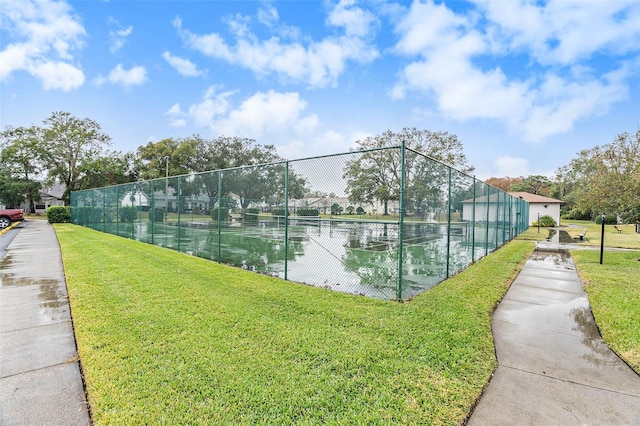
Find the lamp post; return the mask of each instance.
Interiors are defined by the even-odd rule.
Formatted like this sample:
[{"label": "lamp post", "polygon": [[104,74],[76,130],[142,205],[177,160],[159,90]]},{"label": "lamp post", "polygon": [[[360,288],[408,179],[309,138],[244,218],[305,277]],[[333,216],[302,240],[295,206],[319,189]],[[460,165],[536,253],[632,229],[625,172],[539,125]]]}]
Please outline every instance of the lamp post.
[{"label": "lamp post", "polygon": [[600,256],[600,264],[603,264],[603,257],[604,243],[605,223],[605,213],[602,213],[601,218],[601,237]]},{"label": "lamp post", "polygon": [[540,214],[538,211],[537,218],[538,216],[537,220],[538,228],[538,233],[540,233]]},{"label": "lamp post", "polygon": [[169,166],[169,156],[165,156],[165,209],[165,221],[167,221],[168,217],[168,209],[169,205],[168,196],[168,188]]}]

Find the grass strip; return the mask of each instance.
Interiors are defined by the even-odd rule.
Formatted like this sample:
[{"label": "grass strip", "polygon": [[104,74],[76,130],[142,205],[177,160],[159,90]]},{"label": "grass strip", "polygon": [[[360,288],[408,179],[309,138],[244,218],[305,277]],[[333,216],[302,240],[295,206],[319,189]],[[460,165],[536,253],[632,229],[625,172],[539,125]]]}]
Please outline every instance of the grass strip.
[{"label": "grass strip", "polygon": [[404,304],[348,295],[259,275],[176,252],[68,224],[58,224],[56,229],[61,246],[80,357],[83,365],[92,414],[96,424],[403,424],[462,424],[497,365],[490,325],[492,312],[535,245],[527,241],[514,241],[415,299]]},{"label": "grass strip", "polygon": [[593,313],[604,340],[617,353],[636,371],[640,373],[640,284],[638,278],[640,274],[640,251],[606,251],[603,255],[603,264],[599,265],[600,251],[574,250],[571,253],[576,264],[590,302]]},{"label": "grass strip", "polygon": [[[617,225],[619,232],[611,225],[605,224],[604,239],[604,243],[606,247],[611,247],[635,249],[640,249],[640,234],[636,233],[634,224],[623,224]],[[600,246],[602,233],[602,225],[591,221],[563,220],[562,225],[569,225],[565,228],[571,237],[578,239],[578,235],[587,230],[584,241],[579,241],[580,245],[591,246]]]}]

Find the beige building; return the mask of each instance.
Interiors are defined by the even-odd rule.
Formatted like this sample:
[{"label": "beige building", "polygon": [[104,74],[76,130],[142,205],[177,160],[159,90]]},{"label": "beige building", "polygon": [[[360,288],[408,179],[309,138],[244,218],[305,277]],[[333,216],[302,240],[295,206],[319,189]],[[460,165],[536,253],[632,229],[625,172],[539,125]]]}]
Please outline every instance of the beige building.
[{"label": "beige building", "polygon": [[524,192],[509,192],[510,195],[520,198],[529,203],[529,225],[530,225],[538,221],[538,218],[546,215],[551,216],[555,221],[557,225],[560,225],[560,207],[563,201],[535,194]]}]

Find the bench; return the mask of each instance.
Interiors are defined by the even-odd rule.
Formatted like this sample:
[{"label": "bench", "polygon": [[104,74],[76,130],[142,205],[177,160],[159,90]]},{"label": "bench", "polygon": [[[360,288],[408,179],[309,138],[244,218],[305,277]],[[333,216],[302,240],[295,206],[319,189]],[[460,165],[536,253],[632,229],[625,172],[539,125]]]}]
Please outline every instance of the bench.
[{"label": "bench", "polygon": [[585,229],[582,233],[578,235],[578,238],[582,241],[584,241],[585,240],[585,236],[587,232],[587,229]]},{"label": "bench", "polygon": [[622,233],[622,229],[618,228],[617,225],[613,225],[614,229],[616,230],[618,234]]}]

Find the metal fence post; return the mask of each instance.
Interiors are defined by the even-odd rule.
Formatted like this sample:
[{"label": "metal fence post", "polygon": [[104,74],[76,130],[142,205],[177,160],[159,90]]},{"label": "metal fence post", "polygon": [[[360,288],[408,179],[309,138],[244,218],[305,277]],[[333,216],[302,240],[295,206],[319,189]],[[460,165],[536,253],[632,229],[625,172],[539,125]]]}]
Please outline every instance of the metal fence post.
[{"label": "metal fence post", "polygon": [[399,237],[398,248],[398,278],[396,296],[398,301],[402,300],[403,270],[403,233],[405,209],[404,199],[405,191],[406,167],[406,160],[405,155],[406,149],[405,142],[403,139],[401,146],[401,153],[400,151],[401,159],[400,163],[401,169],[399,203],[400,203],[399,210],[400,215],[399,220],[398,239]]},{"label": "metal fence post", "polygon": [[488,254],[489,250],[489,225],[490,209],[490,205],[491,187],[487,187],[487,207],[486,224],[486,228],[485,249],[485,256]]},{"label": "metal fence post", "polygon": [[476,187],[477,181],[474,175],[473,180],[473,191],[472,218],[472,246],[471,244],[472,250],[472,263],[475,262],[475,239],[476,217]]},{"label": "metal fence post", "polygon": [[177,182],[177,194],[176,199],[177,221],[177,230],[176,228],[177,236],[177,251],[180,251],[181,247],[181,240],[180,235],[181,229],[180,225],[181,221],[181,187],[180,183],[182,178],[176,176]]},{"label": "metal fence post", "polygon": [[447,211],[448,209],[447,216],[447,247],[446,254],[447,258],[446,269],[446,277],[449,278],[450,268],[450,247],[451,225],[451,188],[452,180],[451,171],[451,167],[448,167],[448,190]]},{"label": "metal fence post", "polygon": [[218,262],[220,263],[222,262],[221,249],[221,206],[222,188],[222,184],[223,172],[219,170],[218,177],[218,189],[217,206],[218,212],[217,217],[218,221],[217,225],[218,231]]},{"label": "metal fence post", "polygon": [[154,188],[155,186],[154,181],[150,181],[149,183],[151,199],[150,205],[150,209],[151,215],[149,216],[151,231],[151,244],[154,244],[154,234],[155,228],[154,230],[155,216],[154,218],[155,212],[155,199]]},{"label": "metal fence post", "polygon": [[284,194],[285,202],[285,207],[284,211],[285,217],[285,228],[284,232],[285,246],[284,271],[284,279],[287,280],[288,278],[288,251],[289,249],[288,244],[289,240],[288,236],[289,222],[289,195],[288,191],[289,169],[289,160],[285,164],[285,180],[284,178],[285,188]]}]

